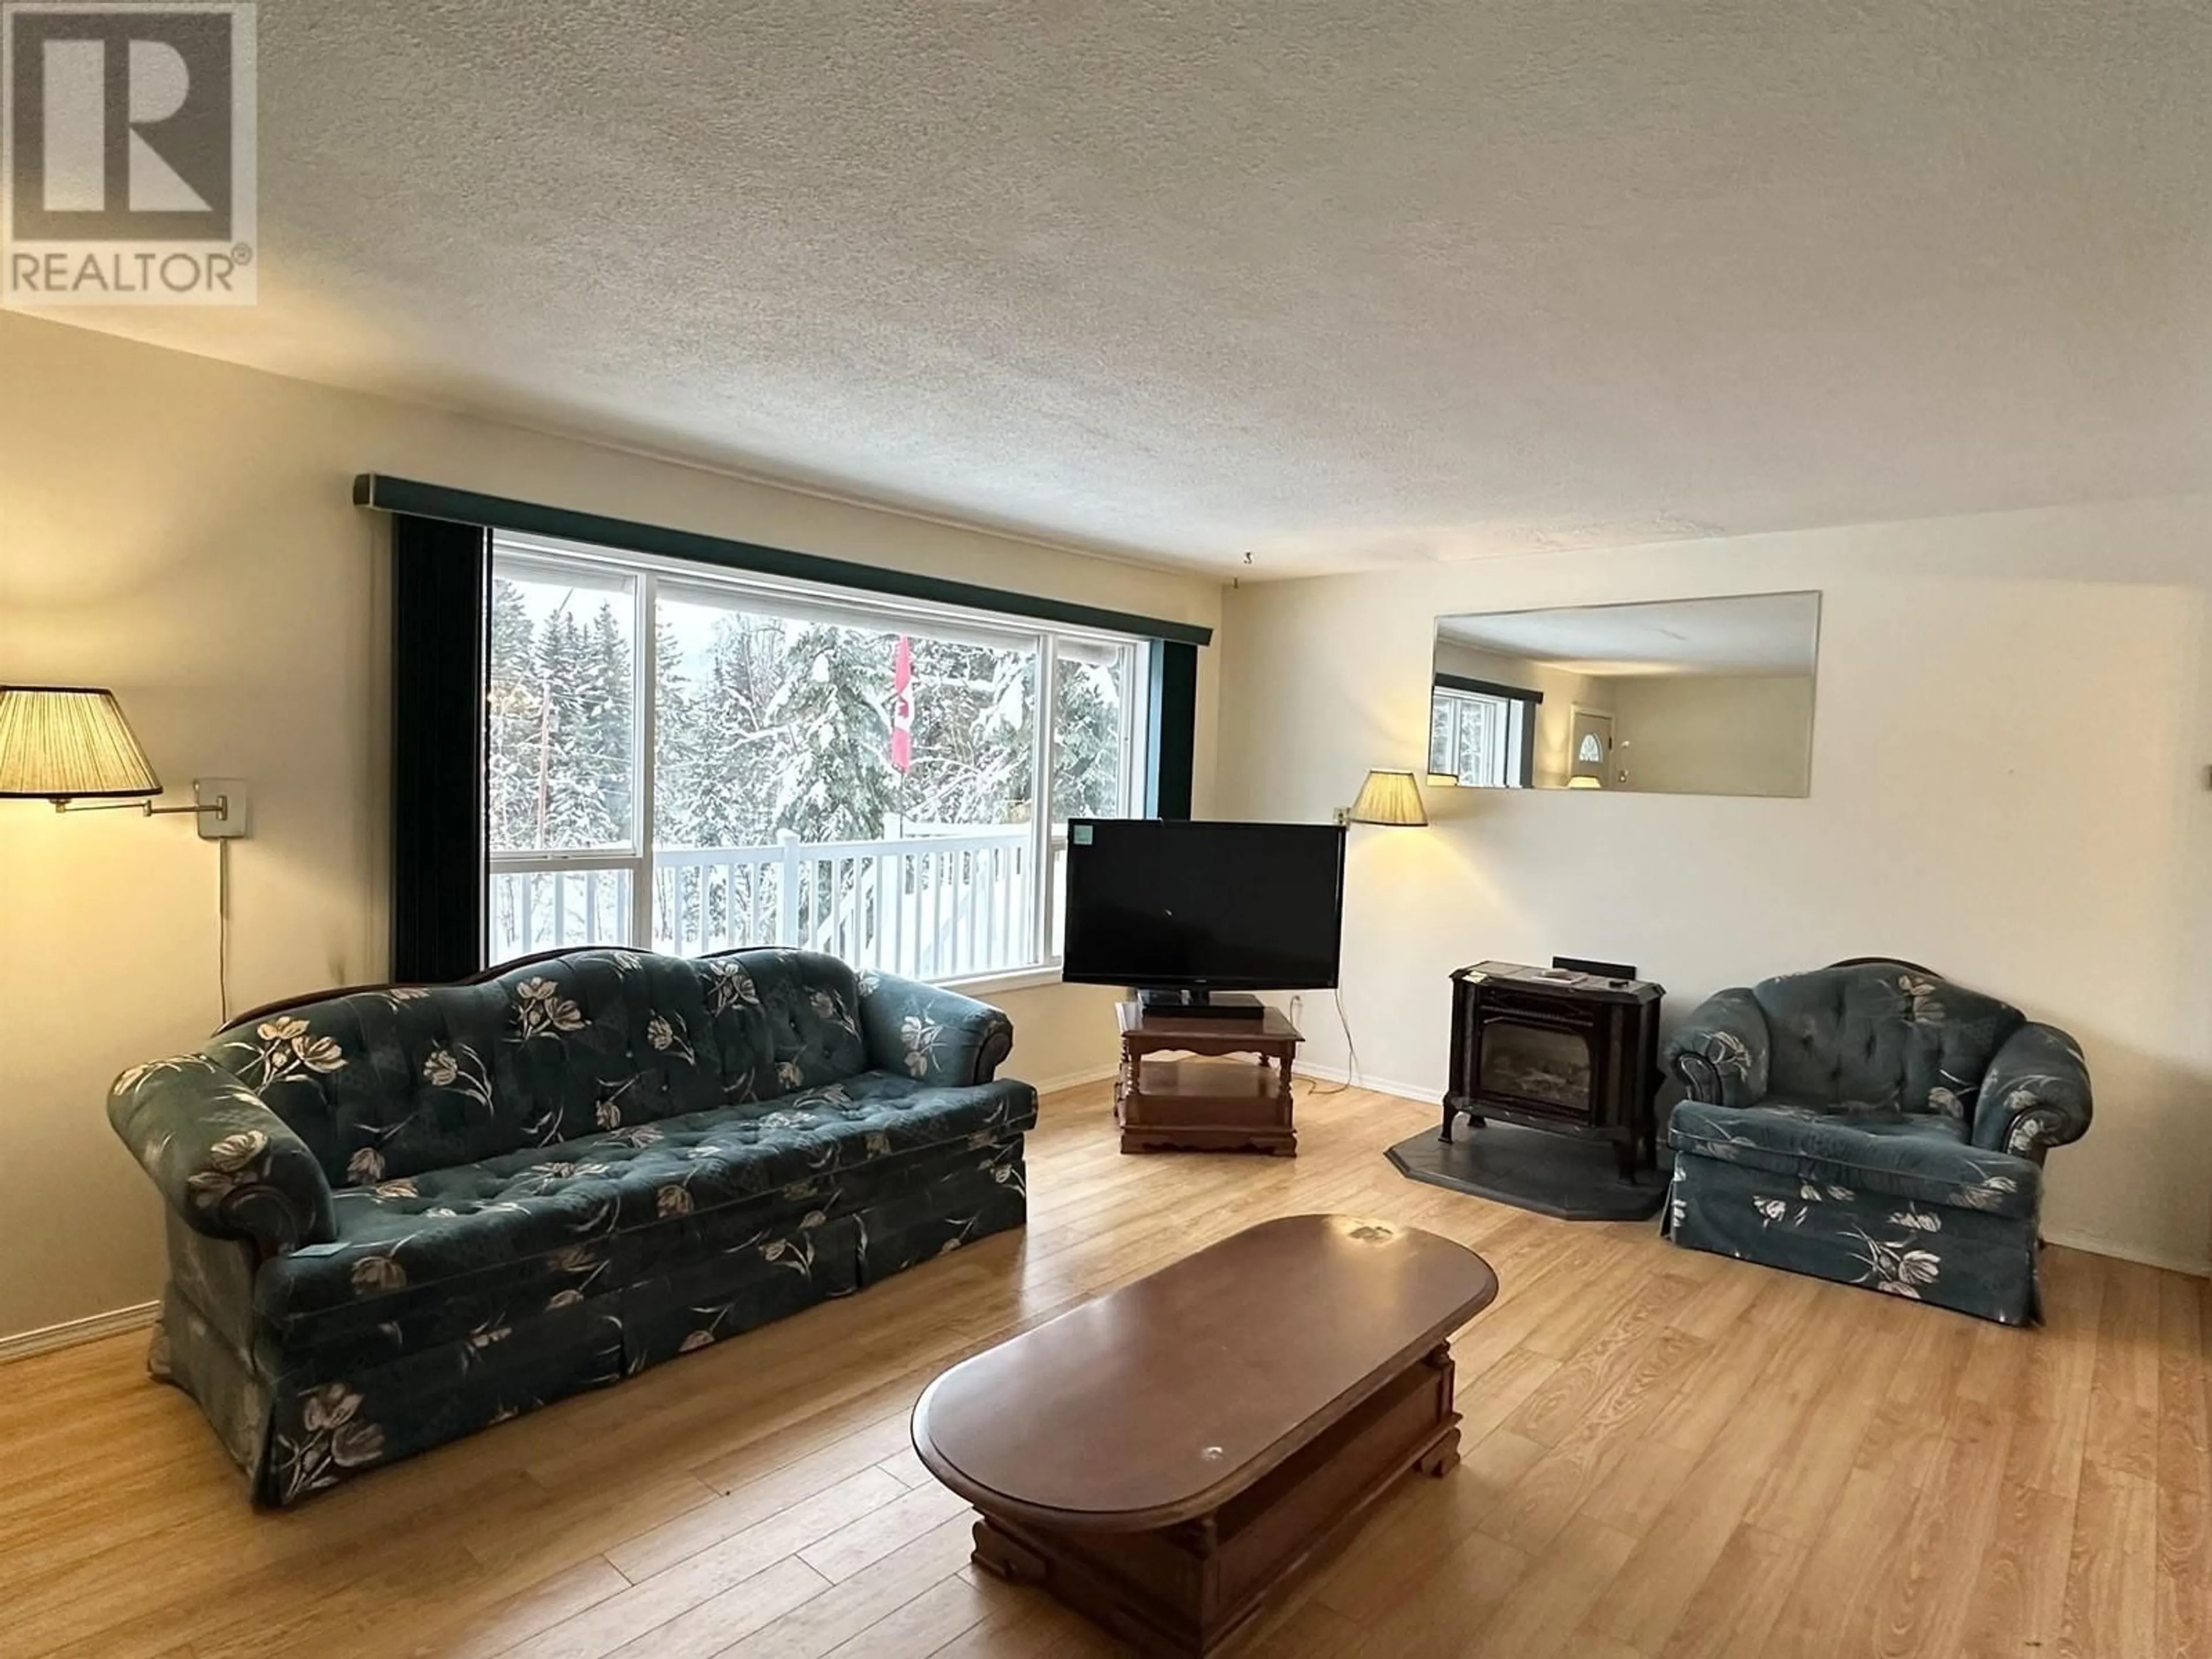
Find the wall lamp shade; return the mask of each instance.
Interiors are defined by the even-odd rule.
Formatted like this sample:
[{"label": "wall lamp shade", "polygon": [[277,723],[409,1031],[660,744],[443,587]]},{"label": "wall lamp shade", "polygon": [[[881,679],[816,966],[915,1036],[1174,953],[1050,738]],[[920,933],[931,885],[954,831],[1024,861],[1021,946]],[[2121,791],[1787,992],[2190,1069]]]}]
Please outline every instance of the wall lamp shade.
[{"label": "wall lamp shade", "polygon": [[1413,773],[1402,770],[1370,769],[1349,813],[1350,822],[1389,826],[1422,826],[1429,823]]},{"label": "wall lamp shade", "polygon": [[111,691],[103,689],[0,685],[0,798],[46,799],[58,802],[81,798],[151,798],[163,788]]}]

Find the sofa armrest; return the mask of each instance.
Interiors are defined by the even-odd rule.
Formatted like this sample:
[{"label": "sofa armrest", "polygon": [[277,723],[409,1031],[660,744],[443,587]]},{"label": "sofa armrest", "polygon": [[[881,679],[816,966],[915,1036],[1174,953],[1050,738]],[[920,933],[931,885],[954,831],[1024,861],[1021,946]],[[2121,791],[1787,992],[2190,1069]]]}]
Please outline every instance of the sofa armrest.
[{"label": "sofa armrest", "polygon": [[1720,991],[1701,1005],[1665,1044],[1662,1062],[1693,1099],[1717,1105],[1743,1107],[1756,1104],[1767,1092],[1771,1042],[1765,1014],[1748,988],[1736,988]]},{"label": "sofa armrest", "polygon": [[935,1085],[963,1086],[988,1082],[1012,1049],[1012,1023],[1000,1009],[958,994],[898,975],[870,972],[860,976],[860,1025],[871,1066]]},{"label": "sofa armrest", "polygon": [[196,1054],[132,1067],[116,1080],[107,1102],[110,1122],[178,1216],[194,1230],[210,1237],[248,1241],[265,1256],[336,1239],[333,1200],[328,1180],[308,1146],[240,1078]]},{"label": "sofa armrest", "polygon": [[1977,1147],[2038,1158],[2050,1147],[2076,1140],[2087,1130],[2092,1115],[2091,1084],[2079,1046],[2068,1033],[2048,1024],[2030,1023],[2021,1027],[1999,1048],[1981,1082],[1972,1126],[1972,1142]]}]

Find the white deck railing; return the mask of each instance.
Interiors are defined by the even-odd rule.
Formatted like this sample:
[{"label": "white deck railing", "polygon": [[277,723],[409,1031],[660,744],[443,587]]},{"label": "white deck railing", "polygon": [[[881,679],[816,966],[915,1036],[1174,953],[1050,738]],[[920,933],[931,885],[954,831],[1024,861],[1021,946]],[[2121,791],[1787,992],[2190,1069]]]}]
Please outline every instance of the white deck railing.
[{"label": "white deck railing", "polygon": [[[806,844],[787,836],[768,846],[661,850],[652,860],[649,921],[652,948],[685,955],[779,944],[828,951],[853,964],[936,981],[1036,966],[1039,896],[1033,884],[1034,843],[1030,826],[1012,825],[877,842]],[[637,942],[631,908],[636,868],[613,860],[531,855],[500,860],[490,878],[490,960],[497,962],[538,950]],[[1064,833],[1052,836],[1045,923],[1049,952],[1060,949],[1059,889],[1066,846]]]}]

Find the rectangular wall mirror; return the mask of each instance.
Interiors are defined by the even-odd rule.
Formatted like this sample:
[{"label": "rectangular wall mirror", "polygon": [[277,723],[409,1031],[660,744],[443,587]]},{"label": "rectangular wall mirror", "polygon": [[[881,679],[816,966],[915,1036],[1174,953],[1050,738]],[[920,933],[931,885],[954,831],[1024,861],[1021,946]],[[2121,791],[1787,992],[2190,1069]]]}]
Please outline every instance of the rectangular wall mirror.
[{"label": "rectangular wall mirror", "polygon": [[1800,592],[1664,602],[1449,616],[1438,618],[1433,654],[1429,773],[1431,782],[1483,787],[1581,788],[1655,793],[1802,797],[1808,793],[1820,595]]}]

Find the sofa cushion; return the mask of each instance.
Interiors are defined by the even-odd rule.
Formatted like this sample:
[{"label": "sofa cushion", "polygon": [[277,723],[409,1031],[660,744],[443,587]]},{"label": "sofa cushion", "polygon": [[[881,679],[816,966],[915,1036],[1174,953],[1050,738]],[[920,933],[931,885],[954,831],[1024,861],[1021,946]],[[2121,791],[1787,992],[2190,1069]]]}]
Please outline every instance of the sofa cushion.
[{"label": "sofa cushion", "polygon": [[[658,1230],[679,1251],[718,1249],[725,1240],[694,1237],[715,1213],[787,1191],[805,1206],[859,1166],[966,1141],[981,1148],[1035,1123],[1036,1093],[1012,1079],[958,1089],[875,1071],[765,1103],[745,1103],[636,1124],[337,1194],[337,1241],[270,1261],[254,1281],[258,1311],[282,1326],[336,1308],[356,1310],[348,1325],[381,1317],[375,1304],[428,1284],[501,1283],[511,1273],[557,1288],[562,1273],[605,1261],[604,1243]],[[625,1276],[653,1264],[634,1260],[621,1264]]]},{"label": "sofa cushion", "polygon": [[769,949],[703,960],[593,949],[525,965],[471,984],[361,991],[287,1007],[220,1033],[203,1052],[246,1084],[310,1148],[333,1187],[367,1187],[533,1147],[572,1142],[600,1131],[651,1123],[841,1081],[867,1069],[856,979],[847,965],[820,953]]},{"label": "sofa cushion", "polygon": [[1937,1114],[1883,1111],[1839,1113],[1774,1102],[1741,1109],[1686,1100],[1675,1107],[1668,1130],[1669,1145],[1680,1154],[1700,1156],[1796,1177],[1814,1190],[1808,1198],[1855,1196],[1861,1191],[2016,1218],[2032,1218],[2037,1210],[2043,1170],[2027,1158],[1975,1148],[1966,1141],[1965,1123]]},{"label": "sofa cushion", "polygon": [[1997,1048],[2024,1020],[2017,1009],[1901,963],[1881,962],[1771,977],[1752,988],[1768,1024],[1770,1045],[1768,1092],[1772,1097],[1839,1106],[1858,1110],[1927,1112],[1972,1120],[1976,1089]]}]

